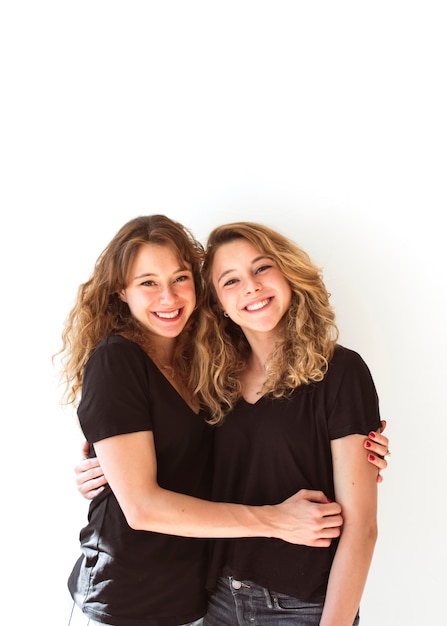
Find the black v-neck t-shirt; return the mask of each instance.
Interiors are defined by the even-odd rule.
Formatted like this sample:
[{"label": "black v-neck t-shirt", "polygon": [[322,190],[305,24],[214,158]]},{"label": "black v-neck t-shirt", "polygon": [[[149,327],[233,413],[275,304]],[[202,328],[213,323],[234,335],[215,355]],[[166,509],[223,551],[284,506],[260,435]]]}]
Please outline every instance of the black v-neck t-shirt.
[{"label": "black v-neck t-shirt", "polygon": [[[353,434],[365,434],[380,427],[379,405],[375,387],[368,367],[356,352],[337,345],[326,375],[321,382],[298,387],[290,398],[277,400],[263,396],[254,404],[241,400],[215,433],[213,500],[254,505],[279,503],[301,489],[321,490],[335,501],[331,448],[331,440]],[[308,601],[324,595],[337,541],[333,541],[330,548],[315,548],[290,544],[278,539],[260,538],[215,540],[207,588],[213,589],[219,576],[231,575],[240,580],[250,580],[269,589]]]},{"label": "black v-neck t-shirt", "polygon": [[[69,588],[74,599],[86,614],[96,621],[117,626],[175,626],[200,618],[206,611],[205,585],[208,541],[201,539],[180,537],[145,531],[131,530],[110,487],[106,486],[105,490],[91,502],[87,524],[80,533],[82,555],[75,565],[69,579]],[[111,336],[102,342],[93,353],[86,366],[82,397],[78,411],[79,420],[86,439],[91,443],[116,435],[141,431],[153,431],[157,460],[157,481],[162,488],[210,500],[211,474],[212,430],[206,423],[204,411],[196,414],[161,373],[145,352],[136,344],[120,336]]]}]

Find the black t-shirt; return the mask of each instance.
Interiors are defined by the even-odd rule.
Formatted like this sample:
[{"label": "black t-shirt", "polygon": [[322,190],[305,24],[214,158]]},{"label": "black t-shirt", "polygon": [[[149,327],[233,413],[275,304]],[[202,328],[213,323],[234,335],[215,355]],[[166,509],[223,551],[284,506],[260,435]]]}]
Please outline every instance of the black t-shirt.
[{"label": "black t-shirt", "polygon": [[[104,492],[91,502],[87,526],[80,533],[82,555],[75,565],[69,579],[69,588],[74,599],[86,614],[96,621],[117,626],[174,626],[197,619],[206,612],[205,585],[208,541],[201,539],[187,538],[130,529],[111,489],[107,486]],[[119,336],[111,336],[100,344],[86,365],[83,392],[78,414],[85,437],[91,443],[116,435],[140,431],[153,431],[157,458],[158,484],[164,488],[205,499],[210,499],[212,435],[211,428],[205,424],[205,413],[195,414],[139,346]]]},{"label": "black t-shirt", "polygon": [[[380,427],[378,399],[368,367],[357,353],[338,345],[322,382],[298,387],[290,398],[278,400],[262,397],[253,405],[241,400],[215,433],[214,474],[213,499],[255,505],[279,503],[301,489],[322,490],[330,499],[335,500],[330,441],[334,439],[357,433],[365,434]],[[224,574],[251,581],[268,588],[306,601],[324,594],[337,542],[333,540],[331,548],[314,548],[290,544],[279,539],[259,538],[215,540],[207,587],[213,589],[217,578]]]}]

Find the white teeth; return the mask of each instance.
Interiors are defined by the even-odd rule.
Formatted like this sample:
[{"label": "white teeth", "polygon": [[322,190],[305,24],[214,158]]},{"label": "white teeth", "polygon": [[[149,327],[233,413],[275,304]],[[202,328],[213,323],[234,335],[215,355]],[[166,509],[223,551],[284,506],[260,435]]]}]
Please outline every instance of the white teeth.
[{"label": "white teeth", "polygon": [[175,310],[177,311],[167,312],[156,312],[156,315],[161,318],[166,319],[172,319],[178,316],[180,311],[180,309]]},{"label": "white teeth", "polygon": [[248,306],[245,308],[249,311],[251,311],[258,310],[264,307],[269,303],[270,299],[266,299],[264,300]]}]

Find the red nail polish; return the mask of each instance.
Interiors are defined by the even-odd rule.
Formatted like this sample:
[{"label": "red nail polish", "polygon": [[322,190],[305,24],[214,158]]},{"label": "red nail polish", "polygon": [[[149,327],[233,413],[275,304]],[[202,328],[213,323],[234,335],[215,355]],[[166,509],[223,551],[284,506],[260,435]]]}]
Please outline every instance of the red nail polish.
[{"label": "red nail polish", "polygon": [[365,443],[365,447],[370,448],[372,446],[371,442],[367,441]]},{"label": "red nail polish", "polygon": [[369,438],[374,439],[376,437],[376,433],[373,431],[369,433]]},{"label": "red nail polish", "polygon": [[328,502],[331,503],[334,501],[328,497],[327,498]]},{"label": "red nail polish", "polygon": [[368,454],[368,458],[370,461],[374,461],[375,460],[375,456],[371,454],[369,456]]}]

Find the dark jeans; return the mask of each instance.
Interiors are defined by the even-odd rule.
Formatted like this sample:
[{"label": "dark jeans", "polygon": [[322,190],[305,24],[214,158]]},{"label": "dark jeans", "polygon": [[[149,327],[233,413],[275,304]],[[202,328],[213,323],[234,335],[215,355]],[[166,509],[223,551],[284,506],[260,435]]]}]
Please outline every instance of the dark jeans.
[{"label": "dark jeans", "polygon": [[[307,602],[279,593],[272,591],[248,581],[242,581],[236,580],[231,577],[220,578],[217,588],[210,596],[207,613],[204,620],[204,626],[272,626],[276,624],[283,626],[319,626],[324,603],[324,597],[315,602]],[[360,623],[358,613],[352,626],[356,626]]]}]

